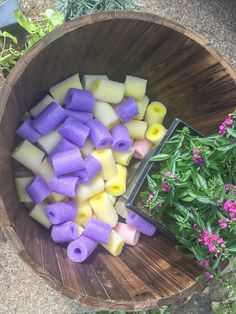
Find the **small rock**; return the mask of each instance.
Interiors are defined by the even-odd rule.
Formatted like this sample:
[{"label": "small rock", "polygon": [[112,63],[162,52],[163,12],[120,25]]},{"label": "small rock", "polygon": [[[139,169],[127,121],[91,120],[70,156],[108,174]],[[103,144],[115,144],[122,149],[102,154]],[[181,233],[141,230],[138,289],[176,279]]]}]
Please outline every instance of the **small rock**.
[{"label": "small rock", "polygon": [[202,291],[203,294],[207,294],[211,291],[210,290],[208,286]]},{"label": "small rock", "polygon": [[212,309],[213,313],[217,313],[218,310],[220,306],[220,302],[214,302],[214,300],[211,304]]}]

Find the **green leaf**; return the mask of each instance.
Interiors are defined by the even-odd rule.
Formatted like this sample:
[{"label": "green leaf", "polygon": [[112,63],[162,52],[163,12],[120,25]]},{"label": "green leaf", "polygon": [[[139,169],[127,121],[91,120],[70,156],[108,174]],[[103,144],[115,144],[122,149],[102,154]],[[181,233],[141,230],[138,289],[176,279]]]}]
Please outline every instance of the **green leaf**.
[{"label": "green leaf", "polygon": [[186,202],[191,202],[195,199],[194,198],[190,196],[187,196],[182,199],[182,200]]},{"label": "green leaf", "polygon": [[17,21],[19,25],[23,27],[28,33],[33,34],[35,32],[37,32],[39,27],[30,21],[23,13],[20,9],[17,9],[15,12],[15,16]]},{"label": "green leaf", "polygon": [[148,187],[152,190],[155,190],[157,186],[156,182],[148,175],[147,178],[148,183]]},{"label": "green leaf", "polygon": [[168,154],[159,154],[155,156],[154,156],[149,160],[152,161],[163,161],[168,159],[172,156]]},{"label": "green leaf", "polygon": [[214,271],[219,265],[222,257],[221,255],[220,255],[216,260],[214,263],[212,267]]},{"label": "green leaf", "polygon": [[5,31],[4,32],[0,31],[0,36],[2,36],[11,40],[16,44],[18,43],[18,41],[16,37],[9,33]]},{"label": "green leaf", "polygon": [[55,27],[64,23],[64,18],[63,14],[57,11],[51,10],[53,9],[49,9],[47,10],[46,10],[44,14],[52,24]]},{"label": "green leaf", "polygon": [[203,257],[201,250],[196,246],[193,246],[191,249],[198,261],[200,261],[204,259],[204,255]]},{"label": "green leaf", "polygon": [[236,130],[231,129],[233,128],[227,127],[226,128],[227,131],[232,137],[236,138]]},{"label": "green leaf", "polygon": [[236,253],[236,245],[234,245],[230,247],[229,246],[228,251],[231,252]]}]

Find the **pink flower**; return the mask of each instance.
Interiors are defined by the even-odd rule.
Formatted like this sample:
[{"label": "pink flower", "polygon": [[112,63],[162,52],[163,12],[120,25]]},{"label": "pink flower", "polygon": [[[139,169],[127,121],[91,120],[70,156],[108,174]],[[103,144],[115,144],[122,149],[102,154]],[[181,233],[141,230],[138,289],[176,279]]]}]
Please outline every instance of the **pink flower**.
[{"label": "pink flower", "polygon": [[223,206],[224,211],[229,214],[230,218],[233,220],[235,220],[236,218],[236,202],[230,201],[232,200],[229,200],[225,201],[225,202]]},{"label": "pink flower", "polygon": [[165,181],[163,181],[162,184],[162,188],[163,192],[167,193],[170,192],[171,188],[167,182]]},{"label": "pink flower", "polygon": [[207,260],[202,260],[198,263],[202,266],[208,266],[209,265],[209,261]]},{"label": "pink flower", "polygon": [[171,175],[173,173],[170,171],[164,171],[164,175]]},{"label": "pink flower", "polygon": [[233,123],[233,119],[230,117],[228,117],[219,127],[219,133],[221,136],[225,136],[227,134],[227,130],[225,129],[227,126],[231,126]]},{"label": "pink flower", "polygon": [[202,157],[199,155],[198,156],[198,151],[197,149],[193,149],[194,155],[193,154],[193,159],[194,163],[198,164],[200,167],[203,167],[204,165]]},{"label": "pink flower", "polygon": [[226,220],[223,218],[222,218],[218,220],[218,222],[221,228],[223,229],[227,228],[228,225]]},{"label": "pink flower", "polygon": [[207,277],[209,279],[213,279],[214,277],[214,275],[208,272],[204,272],[205,277]]}]

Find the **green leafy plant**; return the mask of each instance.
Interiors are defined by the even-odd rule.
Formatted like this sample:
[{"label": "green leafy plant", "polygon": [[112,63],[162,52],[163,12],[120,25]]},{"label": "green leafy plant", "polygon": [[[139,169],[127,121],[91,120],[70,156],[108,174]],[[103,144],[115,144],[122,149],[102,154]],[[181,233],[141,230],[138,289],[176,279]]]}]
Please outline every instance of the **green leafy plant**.
[{"label": "green leafy plant", "polygon": [[64,14],[66,21],[73,19],[80,16],[90,14],[95,12],[104,11],[109,11],[117,9],[123,10],[121,9],[137,9],[141,7],[142,6],[138,1],[130,0],[83,0],[79,1],[73,0],[59,0],[58,2],[57,9]]},{"label": "green leafy plant", "polygon": [[160,154],[150,159],[158,164],[159,168],[155,173],[147,177],[148,185],[147,190],[140,193],[144,205],[148,211],[160,218],[164,216],[169,216],[167,226],[183,246],[189,249],[200,264],[206,269],[205,276],[212,279],[221,275],[220,265],[222,261],[229,259],[236,254],[236,129],[236,112],[233,112],[222,124],[219,128],[219,133],[203,138],[192,135],[186,127],[176,133],[165,145]]},{"label": "green leafy plant", "polygon": [[26,50],[32,46],[40,39],[64,22],[64,16],[59,12],[49,9],[42,13],[40,15],[37,19],[30,19],[26,17],[20,9],[15,11],[16,19],[19,25],[20,25],[26,30],[27,34],[25,43],[25,47],[23,50],[19,45],[19,40],[8,32],[0,32],[0,66],[5,73],[8,73],[15,64],[18,59],[26,52]]},{"label": "green leafy plant", "polygon": [[16,49],[18,42],[17,38],[5,31],[3,33],[0,29],[0,41],[1,45],[0,60],[0,66],[3,71],[5,71],[9,72],[19,58],[24,52],[24,50],[18,51],[20,50]]}]

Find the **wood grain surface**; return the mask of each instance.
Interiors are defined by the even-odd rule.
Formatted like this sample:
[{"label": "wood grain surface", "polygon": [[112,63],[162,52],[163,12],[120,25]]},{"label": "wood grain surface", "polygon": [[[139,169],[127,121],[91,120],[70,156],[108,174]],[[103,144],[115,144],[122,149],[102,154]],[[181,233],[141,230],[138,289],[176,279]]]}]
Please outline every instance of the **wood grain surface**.
[{"label": "wood grain surface", "polygon": [[236,72],[206,40],[198,34],[173,21],[152,14],[116,11],[91,15],[64,24],[40,41],[21,58],[8,77],[0,98],[0,223],[8,237],[13,241],[21,258],[54,288],[70,297],[97,308],[115,310],[122,309],[131,311],[152,308],[158,305],[169,304],[182,299],[205,283],[194,279],[202,272],[197,264],[185,258],[176,248],[176,243],[158,234],[153,238],[143,237],[135,248],[126,246],[120,257],[115,258],[107,253],[104,248],[99,248],[85,263],[79,264],[72,263],[67,257],[65,248],[52,243],[49,232],[30,219],[24,207],[19,204],[15,191],[10,153],[13,147],[15,131],[19,123],[21,115],[43,97],[48,91],[49,87],[75,73],[84,74],[106,74],[114,80],[124,80],[126,74],[136,75],[148,79],[147,93],[151,100],[160,100],[167,106],[169,114],[166,126],[176,117],[183,119],[204,134],[215,132],[219,123],[236,105]]}]

